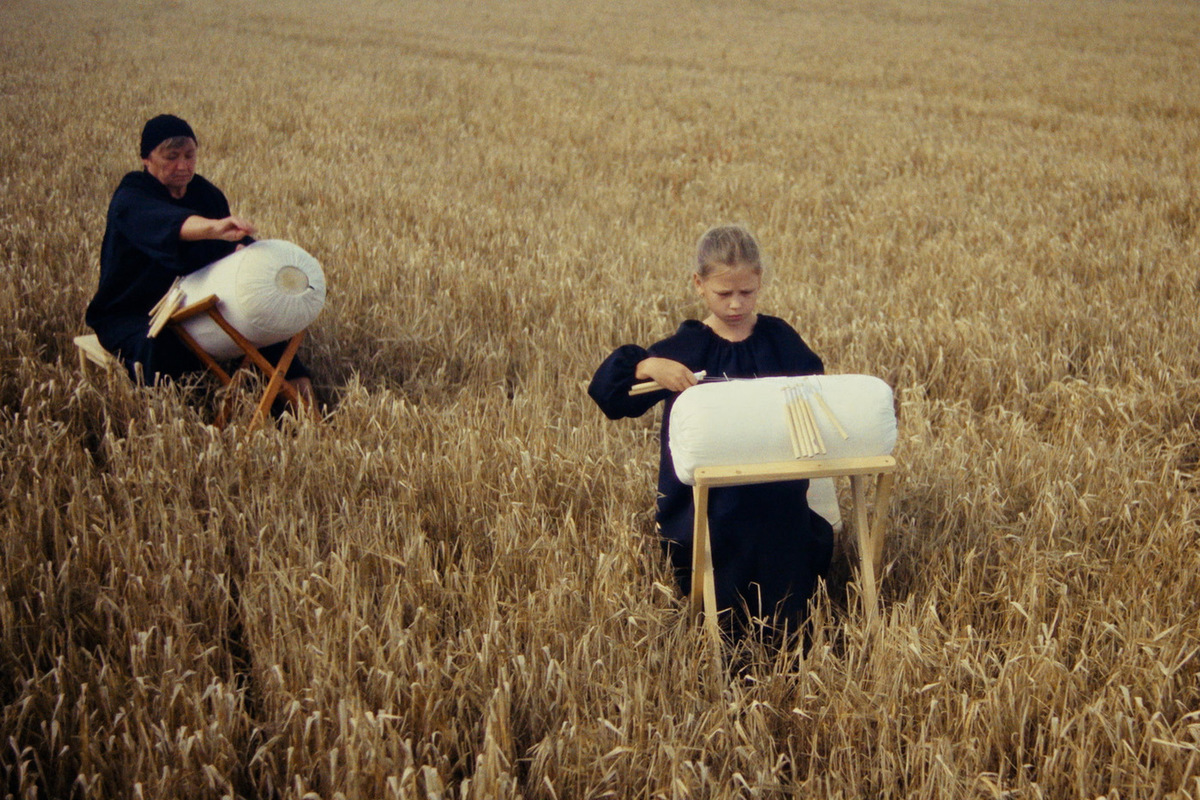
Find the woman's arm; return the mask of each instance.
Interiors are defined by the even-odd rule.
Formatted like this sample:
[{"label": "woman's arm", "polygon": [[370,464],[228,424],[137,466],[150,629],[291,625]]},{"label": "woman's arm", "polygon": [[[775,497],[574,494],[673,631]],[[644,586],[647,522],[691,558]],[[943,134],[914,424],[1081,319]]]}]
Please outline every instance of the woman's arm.
[{"label": "woman's arm", "polygon": [[255,230],[251,224],[232,215],[219,219],[212,219],[193,214],[185,219],[180,229],[179,236],[182,241],[221,240],[228,242],[239,242],[243,239],[254,234]]}]

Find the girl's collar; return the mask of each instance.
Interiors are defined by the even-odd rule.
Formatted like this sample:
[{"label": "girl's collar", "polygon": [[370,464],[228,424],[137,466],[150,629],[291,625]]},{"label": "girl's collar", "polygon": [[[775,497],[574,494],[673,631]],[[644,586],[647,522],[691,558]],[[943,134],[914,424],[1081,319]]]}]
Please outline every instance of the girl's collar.
[{"label": "girl's collar", "polygon": [[744,337],[737,339],[731,339],[723,335],[714,328],[705,320],[699,322],[707,331],[717,338],[725,342],[732,344],[737,344],[748,340],[753,337],[758,328],[758,324],[761,319],[761,315],[756,313],[753,323]]}]

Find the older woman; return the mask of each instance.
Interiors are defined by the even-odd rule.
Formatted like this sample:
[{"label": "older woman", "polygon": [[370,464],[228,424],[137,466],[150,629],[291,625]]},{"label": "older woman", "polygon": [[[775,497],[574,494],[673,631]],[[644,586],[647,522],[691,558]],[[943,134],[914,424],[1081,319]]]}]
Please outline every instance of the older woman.
[{"label": "older woman", "polygon": [[[86,320],[105,348],[119,356],[132,373],[139,364],[144,378],[153,382],[160,376],[176,378],[205,367],[175,336],[148,337],[150,310],[169,289],[175,277],[191,273],[253,241],[254,226],[232,214],[223,192],[196,172],[198,140],[188,123],[174,115],[160,115],[146,122],[140,139],[144,170],[125,174],[110,202],[102,247],[99,286],[87,309]],[[307,369],[294,359],[286,375],[303,398],[313,396]],[[262,348],[263,355],[276,362],[285,344]]]}]

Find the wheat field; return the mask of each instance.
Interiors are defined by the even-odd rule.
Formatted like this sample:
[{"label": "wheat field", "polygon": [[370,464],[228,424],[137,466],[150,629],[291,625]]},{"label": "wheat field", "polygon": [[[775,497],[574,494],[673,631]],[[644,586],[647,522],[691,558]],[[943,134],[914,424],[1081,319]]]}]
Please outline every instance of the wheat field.
[{"label": "wheat field", "polygon": [[[1123,798],[1200,798],[1200,4],[1114,0],[581,0],[261,0],[0,0],[0,754],[5,798]],[[894,386],[900,423],[898,487],[890,510],[878,626],[863,613],[848,542],[814,608],[808,652],[712,650],[677,596],[652,530],[656,419],[606,422],[583,391],[594,369],[615,345],[658,340],[700,310],[686,284],[696,236],[716,222],[743,222],[757,234],[770,265],[760,310],[789,319],[834,372],[876,374]],[[95,285],[105,208],[120,175],[135,167],[141,123],[161,111],[183,115],[198,131],[201,170],[265,236],[297,241],[324,264],[330,298],[302,351],[329,412],[323,422],[215,430],[208,398],[184,387],[150,390],[78,365],[72,343]]]}]

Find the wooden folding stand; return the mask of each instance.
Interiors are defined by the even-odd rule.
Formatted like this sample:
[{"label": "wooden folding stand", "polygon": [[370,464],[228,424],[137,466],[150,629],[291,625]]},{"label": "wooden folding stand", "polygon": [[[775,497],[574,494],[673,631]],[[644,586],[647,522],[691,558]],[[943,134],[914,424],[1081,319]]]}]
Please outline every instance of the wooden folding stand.
[{"label": "wooden folding stand", "polygon": [[[249,425],[249,430],[253,430],[266,416],[277,396],[281,394],[295,408],[301,408],[301,399],[295,387],[284,377],[305,335],[302,330],[291,337],[278,363],[273,365],[259,352],[258,348],[237,331],[224,317],[218,308],[219,300],[215,294],[176,310],[168,317],[168,325],[187,347],[192,350],[224,387],[230,386],[234,380],[211,355],[206,352],[184,328],[183,323],[199,314],[207,314],[238,346],[245,354],[236,372],[252,364],[261,370],[269,379]],[[219,429],[226,425],[231,396],[227,395],[221,405],[216,424]]]},{"label": "wooden folding stand", "polygon": [[[694,503],[695,509],[690,609],[714,634],[718,630],[713,564],[708,519],[708,491],[714,487],[843,476],[850,477],[852,492],[852,524],[857,538],[860,561],[860,579],[864,604],[871,619],[877,616],[877,580],[884,536],[884,524],[894,484],[896,461],[891,456],[775,462],[762,464],[699,467],[695,470]],[[872,476],[876,479],[873,519],[868,519],[866,480]]]}]

